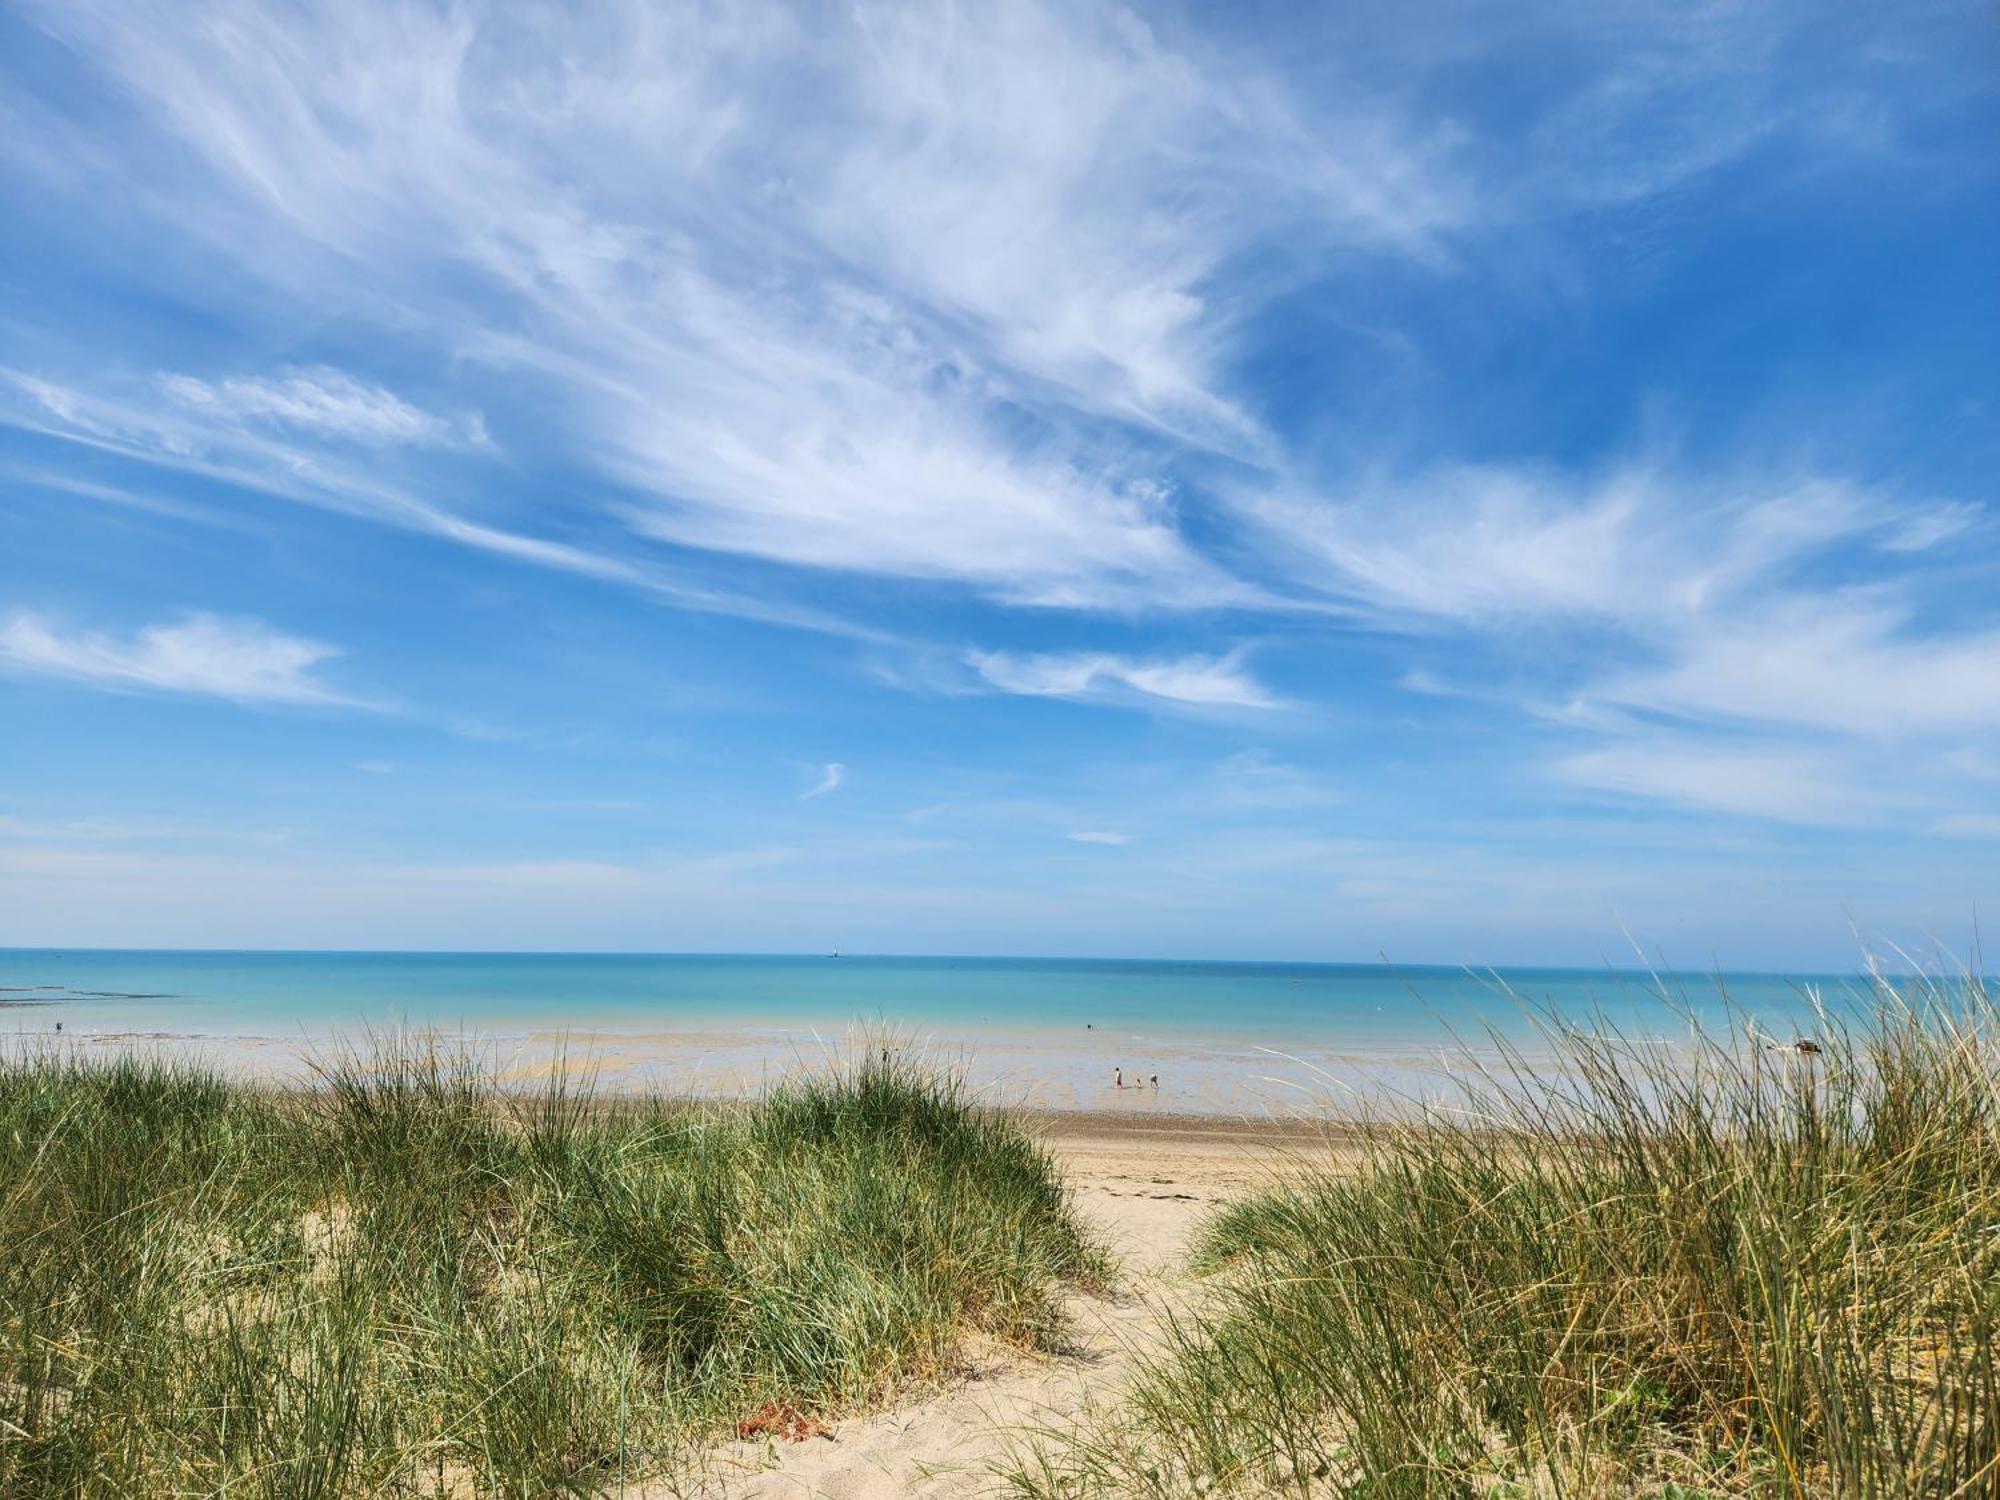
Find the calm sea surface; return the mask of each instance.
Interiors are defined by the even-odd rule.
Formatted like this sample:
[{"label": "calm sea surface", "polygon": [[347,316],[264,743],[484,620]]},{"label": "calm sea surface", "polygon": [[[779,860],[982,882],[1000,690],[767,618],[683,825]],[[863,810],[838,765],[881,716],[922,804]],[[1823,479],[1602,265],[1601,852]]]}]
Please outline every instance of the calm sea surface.
[{"label": "calm sea surface", "polygon": [[1641,972],[1525,968],[1477,973],[1454,967],[1048,959],[766,956],[0,950],[0,1028],[27,1033],[54,1029],[220,1038],[329,1036],[405,1025],[456,1029],[496,1037],[561,1030],[584,1034],[845,1027],[857,1022],[964,1035],[1069,1034],[1083,1030],[1175,1040],[1364,1052],[1434,1047],[1493,1028],[1520,1038],[1531,1034],[1523,1002],[1584,1018],[1596,1010],[1635,1035],[1683,1033],[1685,1011],[1722,1021],[1724,989],[1736,1007],[1779,1029],[1799,1023],[1812,988],[1832,1000],[1855,991],[1853,976],[1685,975],[1660,984]]}]

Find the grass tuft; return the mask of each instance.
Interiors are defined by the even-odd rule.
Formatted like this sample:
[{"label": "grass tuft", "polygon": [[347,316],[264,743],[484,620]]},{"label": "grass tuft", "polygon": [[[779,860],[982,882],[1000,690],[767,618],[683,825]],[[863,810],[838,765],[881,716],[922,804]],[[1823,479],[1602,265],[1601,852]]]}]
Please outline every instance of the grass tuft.
[{"label": "grass tuft", "polygon": [[1852,1015],[1821,1014],[1816,1053],[1696,1030],[1688,1046],[1666,1047],[1544,1017],[1551,1061],[1503,1051],[1499,1066],[1471,1069],[1459,1098],[1364,1134],[1359,1168],[1302,1165],[1281,1187],[1225,1209],[1207,1223],[1197,1254],[1213,1275],[1209,1299],[1173,1332],[1120,1411],[1038,1451],[1012,1479],[1020,1493],[1051,1497],[1262,1493],[1366,1496],[1965,1497],[2000,1494],[2000,1014],[1986,980],[1948,984],[1879,982]]},{"label": "grass tuft", "polygon": [[0,1470],[7,1496],[529,1496],[614,1494],[627,1480],[684,1472],[702,1447],[770,1408],[809,1419],[865,1404],[946,1370],[971,1333],[1047,1348],[1059,1336],[1064,1285],[1102,1279],[1106,1260],[1079,1230],[1050,1159],[1008,1122],[974,1105],[956,1079],[877,1055],[790,1082],[751,1108],[677,1109],[660,1100],[602,1100],[567,1080],[527,1097],[502,1092],[476,1054],[393,1040],[322,1062],[315,1087],[296,1095],[257,1093],[183,1062],[129,1058],[88,1065],[52,1051],[0,1062]]}]

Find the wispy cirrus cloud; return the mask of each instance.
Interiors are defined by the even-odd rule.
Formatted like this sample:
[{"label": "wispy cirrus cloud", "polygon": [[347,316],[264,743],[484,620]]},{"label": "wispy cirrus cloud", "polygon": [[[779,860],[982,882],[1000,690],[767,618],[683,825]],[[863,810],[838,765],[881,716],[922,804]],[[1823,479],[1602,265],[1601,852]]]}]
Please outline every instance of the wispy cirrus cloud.
[{"label": "wispy cirrus cloud", "polygon": [[818,780],[800,795],[803,801],[827,795],[837,790],[845,783],[848,768],[840,762],[828,762],[822,766]]},{"label": "wispy cirrus cloud", "polygon": [[152,404],[143,398],[144,382],[113,393],[81,390],[30,372],[0,368],[0,422],[169,470],[421,533],[522,564],[626,587],[691,610],[733,615],[866,640],[883,640],[882,632],[805,605],[716,585],[658,558],[630,558],[612,549],[541,536],[466,513],[433,497],[433,485],[365,460],[351,444],[317,445],[276,427],[252,425],[181,403]]},{"label": "wispy cirrus cloud", "polygon": [[[1777,478],[1688,472],[1654,461],[1628,464],[1593,478],[1527,468],[1455,467],[1361,486],[1349,497],[1307,501],[1269,493],[1244,500],[1245,515],[1280,539],[1296,578],[1375,628],[1436,641],[1441,667],[1411,667],[1401,678],[1408,691],[1523,708],[1575,730],[1605,734],[1594,749],[1560,752],[1551,763],[1558,780],[1634,797],[1787,821],[1851,824],[1942,797],[1956,738],[2000,729],[2000,621],[1976,609],[1936,613],[1926,581],[1952,569],[1951,545],[1975,537],[1988,515],[1974,502],[1904,502],[1891,493],[1811,473]],[[1453,677],[1444,642],[1508,664],[1500,679],[1472,688]],[[1900,759],[1884,759],[1861,747],[1891,740],[1904,746]]]},{"label": "wispy cirrus cloud", "polygon": [[1883,811],[1881,787],[1871,787],[1838,752],[1797,746],[1719,745],[1677,737],[1616,744],[1565,757],[1554,768],[1558,778],[1575,786],[1707,811],[1820,826],[1852,826],[1873,823]]},{"label": "wispy cirrus cloud", "polygon": [[233,376],[207,381],[185,373],[161,376],[161,386],[174,401],[201,415],[222,420],[269,424],[309,435],[376,446],[414,445],[423,447],[483,444],[488,440],[479,414],[450,419],[421,409],[383,387],[359,379],[344,371],[320,365],[269,376]]},{"label": "wispy cirrus cloud", "polygon": [[[1396,89],[1347,69],[1336,88],[1299,89],[1279,65],[1110,3],[933,13],[871,3],[832,17],[750,2],[714,14],[413,12],[367,3],[308,13],[231,0],[225,24],[190,28],[169,11],[90,3],[42,7],[41,21],[138,105],[142,155],[158,171],[129,200],[272,291],[424,339],[468,371],[495,374],[552,414],[551,440],[596,482],[527,524],[501,526],[371,468],[339,486],[378,491],[365,512],[483,548],[624,583],[656,573],[648,542],[811,568],[947,582],[1016,605],[1155,609],[1269,604],[1268,592],[1194,538],[1185,516],[1214,509],[1170,461],[1187,450],[1287,468],[1285,445],[1233,379],[1247,326],[1301,276],[1375,257],[1443,269],[1463,239],[1534,204],[1632,200],[1669,187],[1812,115],[1772,110],[1758,59],[1779,56],[1797,20],[1776,12],[1645,31],[1603,74],[1567,80],[1529,163],[1415,102],[1439,60],[1424,56]],[[169,402],[346,446],[428,444],[471,433],[402,396],[343,372],[310,367],[168,383]],[[1331,557],[1374,602],[1434,610],[1467,580],[1463,548],[1410,549],[1396,503],[1268,505],[1254,519]],[[1515,538],[1454,607],[1499,607],[1517,589],[1633,594],[1563,566],[1646,521],[1616,505],[1550,506],[1491,494],[1479,524]],[[1667,162],[1644,131],[1663,107],[1702,125],[1698,150]],[[1523,19],[1553,54],[1579,45],[1572,21],[1556,11]],[[274,448],[244,457],[283,484],[323,464]],[[657,591],[691,606],[757,611],[752,600],[680,584]],[[600,540],[591,548],[540,536],[583,520]]]},{"label": "wispy cirrus cloud", "polygon": [[1798,594],[1712,621],[1682,639],[1672,663],[1661,669],[1623,674],[1599,684],[1597,694],[1610,701],[1696,719],[1725,720],[1905,741],[1943,734],[2000,732],[2000,624],[1972,629],[1921,628],[1913,604],[1871,590]]},{"label": "wispy cirrus cloud", "polygon": [[378,706],[337,689],[318,676],[318,668],[341,653],[337,647],[280,632],[260,621],[194,613],[174,622],[144,626],[130,636],[64,629],[33,611],[17,611],[0,623],[0,669],[56,677],[115,691],[149,691],[221,698],[245,704],[281,704],[368,708]]},{"label": "wispy cirrus cloud", "polygon": [[[1252,300],[1211,296],[1210,281],[1273,239],[1424,258],[1468,209],[1448,139],[1383,95],[1307,105],[1247,58],[1182,48],[1117,5],[1021,6],[943,15],[879,5],[807,20],[782,4],[747,4],[715,17],[603,12],[560,25],[474,12],[419,14],[363,4],[309,15],[241,3],[224,25],[191,29],[167,14],[85,5],[44,11],[45,23],[137,98],[155,130],[202,165],[173,184],[175,210],[260,283],[319,297],[340,265],[357,316],[414,310],[459,357],[560,395],[568,444],[625,494],[613,509],[640,537],[800,565],[950,581],[1017,603],[1228,604],[1256,595],[1183,536],[1161,442],[1254,454],[1270,439],[1224,386],[1227,351]],[[249,376],[230,389],[175,389],[274,418],[410,434],[424,424],[376,397],[293,389],[298,376]]]},{"label": "wispy cirrus cloud", "polygon": [[966,661],[992,689],[1019,695],[1076,699],[1140,701],[1198,709],[1277,709],[1284,704],[1246,671],[1241,649],[1221,654],[1149,658],[1106,652],[1030,653],[999,651],[970,653]]},{"label": "wispy cirrus cloud", "polygon": [[1609,625],[1644,633],[1668,632],[1798,583],[1799,570],[1838,546],[1919,551],[1913,527],[1940,520],[1926,535],[1933,544],[1975,523],[1983,511],[1970,505],[1908,507],[1862,486],[1810,472],[1771,480],[1676,470],[1656,462],[1634,462],[1593,477],[1526,467],[1448,466],[1401,479],[1366,481],[1338,495],[1248,494],[1239,499],[1242,512],[1288,561],[1296,580],[1387,626],[1503,626],[1528,622]]}]

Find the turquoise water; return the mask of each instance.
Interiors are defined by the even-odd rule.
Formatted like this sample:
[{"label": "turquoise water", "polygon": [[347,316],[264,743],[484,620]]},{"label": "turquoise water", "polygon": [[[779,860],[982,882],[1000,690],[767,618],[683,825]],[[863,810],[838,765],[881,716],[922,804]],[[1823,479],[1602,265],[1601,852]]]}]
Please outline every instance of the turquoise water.
[{"label": "turquoise water", "polygon": [[1776,1029],[1799,1024],[1810,985],[1831,997],[1854,990],[1852,976],[1693,975],[1667,981],[1670,1000],[1646,974],[1608,970],[1512,969],[1483,974],[1455,968],[1316,964],[985,958],[0,950],[0,1026],[16,1031],[122,1032],[211,1038],[326,1036],[408,1025],[504,1036],[563,1030],[579,1034],[843,1027],[858,1022],[964,1035],[1067,1034],[1090,1028],[1102,1034],[1360,1052],[1413,1050],[1444,1045],[1454,1032],[1474,1039],[1489,1025],[1517,1038],[1531,1036],[1522,1000],[1582,1018],[1596,1010],[1635,1035],[1683,1033],[1686,1010],[1716,1021],[1725,1014],[1719,983],[1734,1004]]}]

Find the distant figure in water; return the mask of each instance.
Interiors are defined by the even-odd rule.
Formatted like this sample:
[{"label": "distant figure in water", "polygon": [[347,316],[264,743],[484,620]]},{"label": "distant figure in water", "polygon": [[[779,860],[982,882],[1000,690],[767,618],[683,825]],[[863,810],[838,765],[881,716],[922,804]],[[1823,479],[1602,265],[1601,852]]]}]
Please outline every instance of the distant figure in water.
[{"label": "distant figure in water", "polygon": [[1152,1089],[1157,1091],[1159,1084],[1158,1075],[1151,1075],[1149,1082]]},{"label": "distant figure in water", "polygon": [[1122,1068],[1114,1068],[1114,1088],[1122,1090],[1125,1086],[1122,1076]]},{"label": "distant figure in water", "polygon": [[58,1020],[55,1024],[55,1029],[59,1034],[63,1029],[63,1023]]}]

